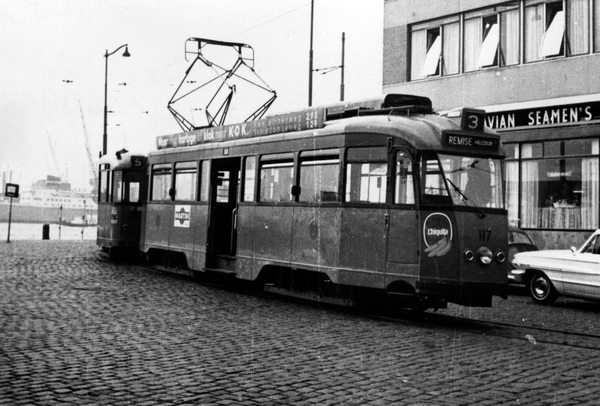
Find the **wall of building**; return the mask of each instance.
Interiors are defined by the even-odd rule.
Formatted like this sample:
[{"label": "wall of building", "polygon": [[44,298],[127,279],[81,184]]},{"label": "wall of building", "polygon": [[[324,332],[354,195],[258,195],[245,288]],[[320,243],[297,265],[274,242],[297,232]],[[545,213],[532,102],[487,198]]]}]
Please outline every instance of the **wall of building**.
[{"label": "wall of building", "polygon": [[[508,67],[494,68],[452,76],[446,76],[410,82],[404,82],[384,85],[383,89],[384,93],[400,93],[422,95],[431,98],[436,110],[445,110],[465,106],[485,106],[541,100],[580,95],[600,93],[600,54],[552,60]],[[397,69],[407,70],[397,65]]]}]

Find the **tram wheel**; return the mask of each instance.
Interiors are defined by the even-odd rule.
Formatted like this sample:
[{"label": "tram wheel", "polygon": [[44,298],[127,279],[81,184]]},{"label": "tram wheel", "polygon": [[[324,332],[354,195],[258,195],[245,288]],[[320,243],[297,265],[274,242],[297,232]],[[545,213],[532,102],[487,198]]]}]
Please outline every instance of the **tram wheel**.
[{"label": "tram wheel", "polygon": [[549,305],[555,302],[558,297],[558,293],[556,289],[553,285],[551,281],[545,273],[541,272],[536,272],[530,280],[528,284],[529,293],[533,301],[538,304]]}]

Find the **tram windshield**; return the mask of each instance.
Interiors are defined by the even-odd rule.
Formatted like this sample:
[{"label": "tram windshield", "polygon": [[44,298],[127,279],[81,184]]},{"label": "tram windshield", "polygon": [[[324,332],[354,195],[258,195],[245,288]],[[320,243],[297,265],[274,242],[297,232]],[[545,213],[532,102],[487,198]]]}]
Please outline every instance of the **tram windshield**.
[{"label": "tram windshield", "polygon": [[445,197],[446,201],[450,198],[454,205],[483,207],[488,208],[503,208],[504,202],[503,195],[501,161],[497,159],[439,154],[437,160],[433,154],[425,158],[425,174],[424,197],[427,202],[427,197],[437,197],[439,203],[443,202],[439,199]]}]

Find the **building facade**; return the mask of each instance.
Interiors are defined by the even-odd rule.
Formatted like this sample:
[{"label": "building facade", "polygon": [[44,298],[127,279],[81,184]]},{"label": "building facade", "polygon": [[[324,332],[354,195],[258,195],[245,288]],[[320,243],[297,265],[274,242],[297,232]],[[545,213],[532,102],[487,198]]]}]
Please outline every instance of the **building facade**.
[{"label": "building facade", "polygon": [[516,0],[512,1],[474,0],[385,0],[384,18],[383,88],[385,93],[417,94],[430,97],[439,112],[465,106],[484,108],[487,113],[486,124],[500,133],[506,148],[506,203],[511,221],[529,232],[542,249],[559,249],[581,244],[600,224],[600,0]]}]

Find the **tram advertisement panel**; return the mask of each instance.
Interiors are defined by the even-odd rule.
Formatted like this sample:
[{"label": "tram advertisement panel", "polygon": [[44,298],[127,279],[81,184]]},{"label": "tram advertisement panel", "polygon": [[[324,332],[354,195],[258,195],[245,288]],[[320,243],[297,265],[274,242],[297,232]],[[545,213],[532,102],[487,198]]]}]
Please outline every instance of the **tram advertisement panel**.
[{"label": "tram advertisement panel", "polygon": [[451,218],[446,214],[438,212],[434,212],[426,215],[422,229],[423,250],[422,257],[424,267],[421,274],[422,279],[433,279],[437,282],[450,281],[458,281],[459,271],[457,264],[457,251],[458,245],[456,241],[456,233]]},{"label": "tram advertisement panel", "polygon": [[190,146],[208,143],[276,134],[306,130],[315,129],[323,126],[324,117],[325,113],[323,109],[315,108],[310,108],[299,112],[273,116],[255,121],[229,125],[218,127],[209,127],[187,132],[157,137],[157,149],[163,149]]}]

